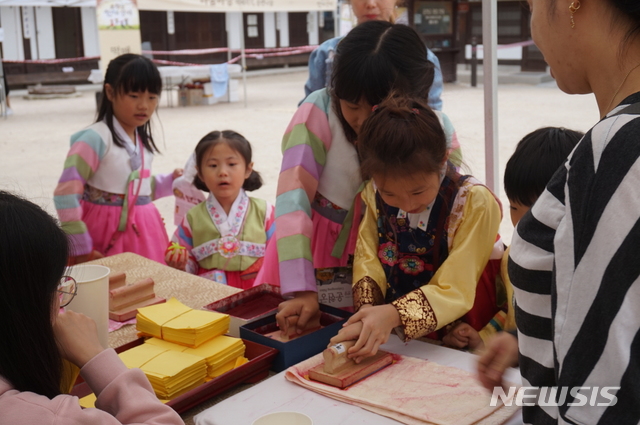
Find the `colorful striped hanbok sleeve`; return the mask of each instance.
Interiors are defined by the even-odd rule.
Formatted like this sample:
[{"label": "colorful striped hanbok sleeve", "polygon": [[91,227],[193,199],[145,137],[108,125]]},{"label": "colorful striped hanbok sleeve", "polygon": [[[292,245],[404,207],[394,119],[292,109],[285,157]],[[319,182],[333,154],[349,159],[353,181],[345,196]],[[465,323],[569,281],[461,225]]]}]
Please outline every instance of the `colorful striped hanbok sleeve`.
[{"label": "colorful striped hanbok sleeve", "polygon": [[463,159],[462,152],[457,133],[451,121],[447,115],[439,111],[434,111],[439,118],[445,134],[447,148],[449,155],[449,161],[455,165],[459,169],[462,165]]},{"label": "colorful striped hanbok sleeve", "polygon": [[187,250],[187,261],[185,271],[191,274],[197,274],[199,269],[199,265],[192,253],[193,249],[193,239],[191,227],[187,216],[186,214],[179,226],[176,229],[171,239],[171,243],[176,243]]},{"label": "colorful striped hanbok sleeve", "polygon": [[152,176],[151,181],[151,187],[152,191],[151,196],[152,200],[156,200],[173,194],[173,190],[172,186],[173,182],[173,172],[167,173],[156,174]]},{"label": "colorful striped hanbok sleeve", "polygon": [[89,254],[93,248],[92,240],[87,230],[86,224],[82,220],[82,208],[80,203],[84,190],[84,186],[98,168],[100,163],[106,152],[107,145],[98,133],[90,129],[86,129],[74,134],[71,138],[71,147],[64,164],[64,169],[54,193],[54,202],[62,228],[69,236],[71,244],[71,255],[75,256]]},{"label": "colorful striped hanbok sleeve", "polygon": [[275,232],[275,206],[267,201],[266,207],[266,211],[264,227],[266,233],[267,241],[269,241]]},{"label": "colorful striped hanbok sleeve", "polygon": [[276,240],[279,262],[280,281],[282,293],[287,294],[299,291],[317,291],[311,248],[311,238],[313,231],[311,215],[311,203],[315,196],[331,143],[332,137],[328,119],[329,97],[324,89],[311,94],[302,104],[293,117],[284,135],[282,144],[283,156],[282,165],[278,183],[276,203]]}]

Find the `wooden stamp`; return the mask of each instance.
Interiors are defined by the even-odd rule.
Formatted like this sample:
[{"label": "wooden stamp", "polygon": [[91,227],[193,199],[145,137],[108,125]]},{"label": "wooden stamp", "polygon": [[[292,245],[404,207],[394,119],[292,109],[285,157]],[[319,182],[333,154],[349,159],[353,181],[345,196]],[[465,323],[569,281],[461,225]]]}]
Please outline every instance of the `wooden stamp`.
[{"label": "wooden stamp", "polygon": [[[154,282],[150,277],[137,282],[132,285],[121,285],[114,288],[110,288],[109,295],[109,319],[119,321],[126,321],[136,316],[138,307],[140,308],[165,302],[165,299],[156,297],[154,291]],[[119,278],[116,282],[120,282],[119,276],[115,275]],[[121,281],[125,281],[123,276]]]},{"label": "wooden stamp", "polygon": [[363,379],[389,365],[393,362],[393,358],[391,354],[387,352],[379,350],[374,356],[364,359],[357,365],[354,360],[347,358],[347,353],[348,349],[355,345],[356,341],[343,341],[343,342],[332,346],[323,351],[324,363],[317,366],[309,370],[309,378],[333,386],[340,388],[345,388]]},{"label": "wooden stamp", "polygon": [[123,271],[118,273],[112,273],[109,277],[109,290],[112,290],[126,285],[126,275]]}]

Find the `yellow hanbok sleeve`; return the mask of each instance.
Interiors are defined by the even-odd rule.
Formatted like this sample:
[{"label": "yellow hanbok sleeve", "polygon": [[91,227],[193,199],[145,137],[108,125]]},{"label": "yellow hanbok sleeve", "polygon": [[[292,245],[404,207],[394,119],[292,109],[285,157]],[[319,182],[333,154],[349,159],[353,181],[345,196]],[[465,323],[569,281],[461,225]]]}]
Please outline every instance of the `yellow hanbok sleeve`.
[{"label": "yellow hanbok sleeve", "polygon": [[[512,331],[516,329],[515,317],[513,299],[513,288],[508,273],[508,262],[510,247],[507,247],[502,258],[500,272],[501,281],[504,286],[502,289],[504,291],[507,303],[507,312],[499,311],[491,322],[484,327],[479,333],[479,335],[486,346],[486,344],[490,338],[492,336],[501,330],[508,331]],[[505,323],[501,329],[496,329],[493,322],[494,322]]]},{"label": "yellow hanbok sleeve", "polygon": [[437,330],[458,319],[472,309],[475,299],[477,283],[489,260],[498,231],[501,218],[500,208],[492,193],[485,186],[475,185],[469,191],[461,221],[454,236],[448,257],[435,273],[429,283],[399,298],[392,303],[399,313],[406,340],[417,338]]},{"label": "yellow hanbok sleeve", "polygon": [[369,181],[362,192],[361,196],[366,206],[365,212],[359,228],[354,256],[353,273],[353,291],[354,305],[356,312],[363,305],[367,304],[378,305],[384,304],[387,285],[386,276],[378,257],[379,239],[377,221],[377,212],[373,182]]}]

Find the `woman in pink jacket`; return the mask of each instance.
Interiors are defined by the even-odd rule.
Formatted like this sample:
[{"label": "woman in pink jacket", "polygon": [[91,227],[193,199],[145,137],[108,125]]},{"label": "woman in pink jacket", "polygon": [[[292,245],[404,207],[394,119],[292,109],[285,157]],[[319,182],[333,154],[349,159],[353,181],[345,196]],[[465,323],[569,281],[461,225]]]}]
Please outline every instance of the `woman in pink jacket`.
[{"label": "woman in pink jacket", "polygon": [[[9,193],[0,191],[0,342],[0,425],[43,424],[183,424],[181,418],[169,407],[163,405],[156,397],[145,375],[138,369],[127,369],[112,349],[106,349],[100,345],[95,324],[89,317],[71,311],[59,313],[61,307],[69,303],[77,291],[75,281],[63,276],[69,251],[68,238],[51,216],[34,204]],[[82,409],[76,397],[64,394],[62,389],[69,389],[72,384],[71,364],[80,367],[80,373],[97,396],[96,409]]]}]

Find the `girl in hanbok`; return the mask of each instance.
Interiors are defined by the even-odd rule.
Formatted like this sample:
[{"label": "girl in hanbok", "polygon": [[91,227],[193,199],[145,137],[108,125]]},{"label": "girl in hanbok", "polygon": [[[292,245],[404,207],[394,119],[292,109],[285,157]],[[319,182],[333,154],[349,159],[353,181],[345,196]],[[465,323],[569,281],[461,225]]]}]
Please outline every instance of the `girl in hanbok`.
[{"label": "girl in hanbok", "polygon": [[162,263],[168,238],[163,221],[152,200],[172,194],[172,181],[183,173],[177,168],[173,173],[152,175],[151,171],[154,154],[159,152],[151,134],[150,120],[156,109],[162,88],[162,80],[156,67],[148,58],[133,54],[124,54],[112,60],[107,68],[97,122],[71,136],[71,147],[64,164],[64,169],[54,193],[54,201],[62,227],[71,239],[70,263],[74,264],[105,256],[126,252],[132,252]]},{"label": "girl in hanbok", "polygon": [[444,132],[436,114],[422,102],[399,98],[388,98],[379,105],[374,105],[372,114],[362,126],[358,146],[363,179],[370,179],[361,195],[367,207],[359,229],[354,258],[353,281],[354,304],[357,311],[330,342],[334,343],[357,339],[357,343],[349,349],[349,357],[358,360],[376,353],[379,345],[386,342],[395,327],[405,340],[426,336],[433,339],[442,339],[448,331],[447,325],[463,320],[479,332],[504,306],[498,306],[495,283],[504,247],[498,237],[498,230],[501,219],[501,208],[493,193],[472,176],[460,174],[450,162]]},{"label": "girl in hanbok", "polygon": [[256,190],[262,186],[261,177],[253,168],[251,144],[241,135],[232,130],[210,132],[197,145],[195,151],[197,173],[193,184],[199,189],[210,193],[207,199],[189,210],[175,232],[165,258],[168,265],[234,287],[245,289],[252,287],[257,273],[262,265],[266,244],[273,232],[274,207],[263,200],[247,196],[246,191]]},{"label": "girl in hanbok", "polygon": [[[310,320],[319,310],[318,282],[323,280],[323,272],[327,269],[337,270],[339,274],[350,274],[358,227],[362,212],[359,192],[363,182],[360,176],[357,150],[362,122],[370,115],[372,105],[379,103],[393,90],[427,101],[427,96],[433,80],[434,71],[433,64],[425,58],[424,44],[417,33],[409,27],[378,20],[358,24],[338,45],[333,70],[333,86],[312,93],[300,106],[290,122],[282,141],[283,157],[276,198],[276,242],[268,245],[264,266],[255,282],[278,284],[287,300],[280,304],[276,318],[281,330],[288,333],[288,326],[294,323],[298,332],[303,332]],[[451,122],[445,114],[437,112],[453,161],[461,159],[460,147]]]}]

